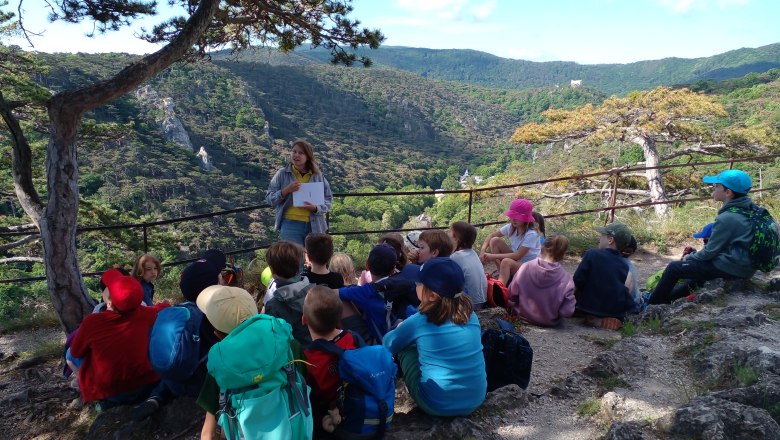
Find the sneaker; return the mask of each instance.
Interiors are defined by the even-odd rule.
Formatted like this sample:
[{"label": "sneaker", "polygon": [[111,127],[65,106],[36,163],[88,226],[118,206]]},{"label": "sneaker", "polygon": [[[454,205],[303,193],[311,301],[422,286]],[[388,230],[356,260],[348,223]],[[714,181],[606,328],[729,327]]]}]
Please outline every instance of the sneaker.
[{"label": "sneaker", "polygon": [[601,319],[600,327],[604,329],[613,330],[619,330],[622,326],[622,322],[620,319],[609,317]]},{"label": "sneaker", "polygon": [[158,401],[154,398],[150,398],[145,401],[134,408],[133,413],[133,419],[137,422],[144,420],[152,415],[159,409],[160,405]]},{"label": "sneaker", "polygon": [[696,297],[697,295],[694,293],[690,294],[685,297],[688,301],[693,301]]}]

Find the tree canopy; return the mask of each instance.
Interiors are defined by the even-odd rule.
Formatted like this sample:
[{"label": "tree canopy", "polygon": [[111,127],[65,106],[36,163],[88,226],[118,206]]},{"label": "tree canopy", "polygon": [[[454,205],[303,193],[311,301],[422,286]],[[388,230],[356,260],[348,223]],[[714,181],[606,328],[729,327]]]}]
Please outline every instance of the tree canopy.
[{"label": "tree canopy", "polygon": [[[728,116],[724,107],[705,95],[682,88],[659,87],[653,90],[631,92],[625,97],[611,97],[598,106],[588,104],[576,110],[551,109],[542,114],[546,122],[532,122],[519,127],[511,138],[514,142],[530,144],[565,142],[569,145],[595,146],[618,142],[638,145],[642,148],[645,165],[649,167],[657,166],[665,160],[692,153],[711,154],[723,153],[729,147],[754,147],[754,145],[728,145],[729,138],[717,130],[712,123],[717,119]],[[653,202],[668,201],[660,170],[654,169],[646,172],[650,197]],[[666,215],[668,207],[660,203],[655,210],[660,215]]]},{"label": "tree canopy", "polygon": [[[0,94],[0,109],[5,126],[11,134],[15,188],[21,204],[41,232],[49,294],[65,330],[72,332],[91,309],[92,301],[87,293],[78,267],[76,241],[77,216],[79,203],[79,167],[76,147],[82,118],[85,113],[124,95],[177,61],[206,55],[208,50],[231,45],[235,50],[257,44],[288,51],[306,43],[330,49],[335,63],[351,64],[357,61],[367,66],[371,60],[344,51],[343,46],[377,48],[384,37],[379,30],[360,29],[360,22],[346,17],[352,11],[351,0],[260,0],[248,2],[233,0],[172,0],[169,4],[181,7],[181,16],[168,18],[143,35],[145,40],[166,44],[159,50],[131,63],[110,78],[54,94],[45,101],[49,136],[46,165],[47,200],[41,199],[32,182],[32,151],[19,121],[24,116],[19,112],[30,103],[11,101]],[[56,0],[48,3],[51,19],[75,23],[91,20],[99,33],[116,30],[143,16],[157,15],[157,2],[141,0],[118,1],[110,0]],[[19,54],[3,50],[0,68],[12,64]],[[3,81],[3,88],[18,90],[21,84]],[[3,12],[1,25],[15,19],[9,12]],[[20,23],[21,32],[27,32]]]}]

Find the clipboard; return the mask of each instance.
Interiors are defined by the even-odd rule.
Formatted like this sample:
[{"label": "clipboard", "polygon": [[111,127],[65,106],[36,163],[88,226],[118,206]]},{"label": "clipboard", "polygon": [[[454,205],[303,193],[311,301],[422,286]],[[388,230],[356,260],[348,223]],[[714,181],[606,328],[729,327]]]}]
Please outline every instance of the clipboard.
[{"label": "clipboard", "polygon": [[324,182],[310,182],[308,183],[302,183],[298,191],[293,193],[293,207],[303,207],[305,202],[309,202],[317,206],[325,204],[324,195]]}]

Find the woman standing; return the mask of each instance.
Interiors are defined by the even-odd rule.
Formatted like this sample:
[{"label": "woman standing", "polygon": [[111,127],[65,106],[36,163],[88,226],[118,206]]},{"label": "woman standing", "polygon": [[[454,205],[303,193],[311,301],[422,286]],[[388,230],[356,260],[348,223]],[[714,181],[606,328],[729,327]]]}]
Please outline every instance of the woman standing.
[{"label": "woman standing", "polygon": [[[325,215],[330,209],[332,204],[332,194],[328,183],[322,174],[316,162],[311,144],[304,140],[296,140],[292,145],[290,164],[278,171],[271,180],[266,195],[266,202],[276,208],[275,229],[280,231],[280,239],[290,241],[303,246],[306,235],[312,232],[323,233],[327,232],[327,227]],[[302,183],[313,183],[322,182],[324,186],[324,205],[315,205],[307,201],[302,207],[294,207],[292,194],[300,189]]]}]

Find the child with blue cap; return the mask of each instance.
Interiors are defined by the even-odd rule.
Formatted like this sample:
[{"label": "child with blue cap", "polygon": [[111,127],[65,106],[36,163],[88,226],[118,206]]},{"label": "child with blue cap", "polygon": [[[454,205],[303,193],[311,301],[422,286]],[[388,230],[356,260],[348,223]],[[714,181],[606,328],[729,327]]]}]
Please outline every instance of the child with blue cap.
[{"label": "child with blue cap", "polygon": [[482,348],[480,325],[468,296],[464,293],[465,277],[463,271],[458,264],[449,258],[436,257],[426,261],[415,275],[417,295],[421,302],[417,313],[411,316],[385,335],[382,344],[393,353],[398,355],[405,382],[411,396],[423,411],[433,416],[459,416],[469,414],[483,403],[487,388],[485,364]]},{"label": "child with blue cap", "polygon": [[724,170],[715,176],[705,176],[702,181],[711,185],[713,199],[723,204],[709,230],[708,225],[693,237],[704,238],[709,231],[709,239],[702,250],[684,256],[683,260],[670,263],[666,268],[649,300],[649,304],[663,304],[690,295],[693,289],[701,286],[705,281],[720,278],[726,279],[743,278],[750,278],[754,272],[748,249],[753,237],[751,221],[744,215],[733,211],[734,208],[749,210],[755,206],[747,194],[752,186],[751,178],[744,170]]}]

